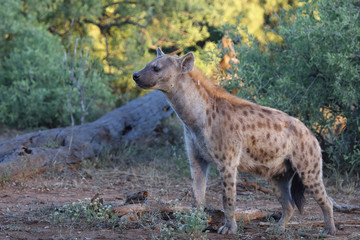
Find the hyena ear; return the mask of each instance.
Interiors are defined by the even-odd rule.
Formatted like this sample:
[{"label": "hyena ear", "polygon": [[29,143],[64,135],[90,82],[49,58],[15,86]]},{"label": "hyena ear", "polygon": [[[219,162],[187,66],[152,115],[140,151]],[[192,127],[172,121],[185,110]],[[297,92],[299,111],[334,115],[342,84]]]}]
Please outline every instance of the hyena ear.
[{"label": "hyena ear", "polygon": [[165,55],[160,48],[161,47],[157,47],[157,57],[159,57]]},{"label": "hyena ear", "polygon": [[179,59],[180,63],[180,65],[182,73],[184,73],[188,72],[192,70],[194,66],[195,57],[193,53],[191,52],[189,52]]}]

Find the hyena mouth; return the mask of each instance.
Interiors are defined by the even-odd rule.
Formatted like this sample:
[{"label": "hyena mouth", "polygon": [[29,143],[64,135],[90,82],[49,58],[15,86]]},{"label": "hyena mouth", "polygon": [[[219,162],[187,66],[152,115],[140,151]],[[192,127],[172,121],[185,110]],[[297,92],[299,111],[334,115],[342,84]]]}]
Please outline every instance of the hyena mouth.
[{"label": "hyena mouth", "polygon": [[135,82],[137,86],[138,87],[144,89],[149,89],[153,87],[154,87],[155,84],[146,84],[139,82],[135,81]]}]

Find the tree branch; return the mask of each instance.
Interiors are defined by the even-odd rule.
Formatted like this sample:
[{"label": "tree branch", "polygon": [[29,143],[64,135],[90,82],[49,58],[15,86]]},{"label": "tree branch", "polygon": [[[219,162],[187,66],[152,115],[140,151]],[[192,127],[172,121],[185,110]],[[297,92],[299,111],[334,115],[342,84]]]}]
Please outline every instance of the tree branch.
[{"label": "tree branch", "polygon": [[100,29],[101,32],[106,32],[111,28],[116,26],[117,27],[121,27],[126,24],[129,24],[137,26],[143,28],[147,27],[145,26],[144,26],[130,19],[130,16],[128,16],[125,20],[119,21],[118,21],[120,18],[115,19],[115,22],[111,23],[102,24],[89,19],[84,19],[84,22],[87,23],[92,24],[96,26]]}]

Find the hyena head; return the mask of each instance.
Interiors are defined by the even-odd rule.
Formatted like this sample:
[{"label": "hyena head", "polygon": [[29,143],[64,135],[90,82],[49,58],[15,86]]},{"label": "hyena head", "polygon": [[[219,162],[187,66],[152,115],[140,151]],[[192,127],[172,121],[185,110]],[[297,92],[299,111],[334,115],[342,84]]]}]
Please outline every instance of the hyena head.
[{"label": "hyena head", "polygon": [[155,89],[160,90],[166,92],[170,90],[174,85],[176,80],[180,75],[188,72],[192,70],[194,66],[194,53],[190,52],[180,58],[175,55],[165,55],[159,47],[157,50],[157,57],[147,64],[145,68],[140,71],[133,74],[133,78],[137,86],[141,88],[148,89]]}]

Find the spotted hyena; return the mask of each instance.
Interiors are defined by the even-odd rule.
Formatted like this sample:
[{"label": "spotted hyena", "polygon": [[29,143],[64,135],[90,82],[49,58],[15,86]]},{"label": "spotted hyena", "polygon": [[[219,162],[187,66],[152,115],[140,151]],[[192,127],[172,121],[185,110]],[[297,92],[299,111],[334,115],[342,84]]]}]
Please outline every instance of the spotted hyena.
[{"label": "spotted hyena", "polygon": [[238,171],[253,173],[269,179],[273,185],[275,193],[283,208],[282,216],[276,227],[280,230],[284,230],[286,224],[292,215],[295,207],[301,210],[304,203],[304,192],[306,188],[320,206],[324,215],[325,233],[334,235],[336,231],[333,216],[333,206],[326,193],[322,178],[322,161],[321,150],[318,142],[312,133],[302,122],[278,110],[256,104],[236,97],[210,83],[199,70],[194,69],[195,56],[191,52],[181,57],[166,55],[158,48],[156,58],[146,65],[144,69],[134,74],[133,78],[139,87],[149,89],[158,89],[164,93],[183,124],[188,156],[190,163],[192,182],[192,205],[198,206],[205,201],[207,175],[210,163],[215,164],[221,175],[223,186],[223,206],[225,214],[225,224],[217,231],[223,234],[234,233],[238,230],[234,215],[236,194],[236,176]]}]

